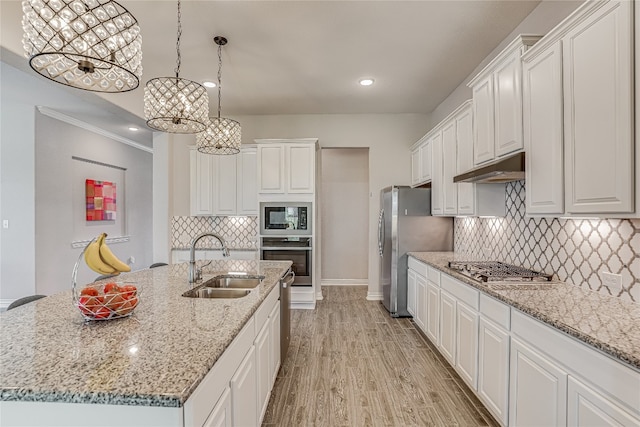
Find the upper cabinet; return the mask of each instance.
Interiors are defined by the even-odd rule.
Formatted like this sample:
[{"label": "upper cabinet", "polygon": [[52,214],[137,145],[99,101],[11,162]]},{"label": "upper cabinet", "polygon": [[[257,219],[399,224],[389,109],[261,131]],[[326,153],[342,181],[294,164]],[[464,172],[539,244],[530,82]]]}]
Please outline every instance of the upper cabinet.
[{"label": "upper cabinet", "polygon": [[191,215],[258,215],[257,188],[257,149],[253,146],[243,147],[238,155],[213,155],[199,153],[194,146],[190,148],[190,183]]},{"label": "upper cabinet", "polygon": [[426,135],[413,145],[411,153],[411,184],[413,187],[425,184],[432,180],[432,147],[431,142]]},{"label": "upper cabinet", "polygon": [[638,156],[634,134],[634,37],[633,2],[623,1],[586,2],[523,56],[524,92],[524,132],[527,154],[526,177],[527,214],[589,215],[615,217],[638,217],[635,206],[637,194],[634,156]]},{"label": "upper cabinet", "polygon": [[258,194],[313,194],[315,190],[315,171],[317,139],[301,139],[299,140],[258,140],[257,155]]},{"label": "upper cabinet", "polygon": [[468,84],[472,90],[474,123],[473,138],[473,157],[475,166],[480,165],[501,156],[523,150],[522,117],[521,56],[528,48],[541,38],[540,36],[526,36],[520,35],[512,42],[473,79]]}]

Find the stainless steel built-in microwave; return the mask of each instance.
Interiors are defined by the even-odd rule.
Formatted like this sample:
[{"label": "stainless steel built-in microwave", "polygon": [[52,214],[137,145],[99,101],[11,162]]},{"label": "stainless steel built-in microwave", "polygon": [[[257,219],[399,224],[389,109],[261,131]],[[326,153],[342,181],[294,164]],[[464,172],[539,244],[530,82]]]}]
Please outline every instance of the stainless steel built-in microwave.
[{"label": "stainless steel built-in microwave", "polygon": [[261,221],[260,228],[261,235],[311,235],[311,230],[312,204],[301,202],[262,202],[260,206]]}]

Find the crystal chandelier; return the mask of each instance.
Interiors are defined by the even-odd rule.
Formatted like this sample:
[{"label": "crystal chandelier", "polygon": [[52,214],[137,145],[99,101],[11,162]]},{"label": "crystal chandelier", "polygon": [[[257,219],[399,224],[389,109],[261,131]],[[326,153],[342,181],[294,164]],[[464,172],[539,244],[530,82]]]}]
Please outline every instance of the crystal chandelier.
[{"label": "crystal chandelier", "polygon": [[129,91],[138,87],[142,72],[141,34],[137,21],[128,10],[114,0],[23,0],[23,46],[31,68],[41,75],[58,83],[73,87],[91,91],[112,93]]},{"label": "crystal chandelier", "polygon": [[144,113],[148,126],[159,131],[174,133],[182,133],[189,134],[201,132],[206,128],[209,106],[209,98],[205,88],[199,83],[179,77],[181,63],[180,40],[182,32],[181,21],[180,0],[178,0],[178,26],[176,47],[177,51],[177,66],[175,70],[175,77],[160,77],[149,80],[145,86],[144,97]]},{"label": "crystal chandelier", "polygon": [[196,135],[196,142],[197,150],[203,153],[221,155],[229,155],[236,154],[240,151],[241,139],[241,130],[240,123],[234,120],[221,117],[221,77],[222,59],[221,52],[222,46],[227,44],[227,38],[220,36],[215,36],[214,41],[218,46],[218,112],[217,117],[209,119],[206,130]]}]

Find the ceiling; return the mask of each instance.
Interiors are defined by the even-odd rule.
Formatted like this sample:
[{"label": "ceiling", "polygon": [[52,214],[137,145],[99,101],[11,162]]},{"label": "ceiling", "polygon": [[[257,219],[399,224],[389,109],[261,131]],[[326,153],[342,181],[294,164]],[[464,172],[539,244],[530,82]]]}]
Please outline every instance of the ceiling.
[{"label": "ceiling", "polygon": [[[428,113],[434,110],[477,66],[540,2],[523,0],[367,1],[182,1],[181,77],[196,81],[216,80],[218,63],[214,35],[223,35],[230,41],[222,50],[222,116],[282,114],[377,113]],[[176,63],[177,1],[141,1],[119,0],[140,22],[143,40],[143,77],[140,87],[130,93],[98,95],[137,116],[143,117],[143,86],[150,78],[173,76]],[[0,43],[5,50],[22,56],[21,2],[1,0]],[[209,89],[211,116],[217,115],[217,89]],[[364,77],[374,77],[375,85],[368,87],[358,86],[358,80]]]}]

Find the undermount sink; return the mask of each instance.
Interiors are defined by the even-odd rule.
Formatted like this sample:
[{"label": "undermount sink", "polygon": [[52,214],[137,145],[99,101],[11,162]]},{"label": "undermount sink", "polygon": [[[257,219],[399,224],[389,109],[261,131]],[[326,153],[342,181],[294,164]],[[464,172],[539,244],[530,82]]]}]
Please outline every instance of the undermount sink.
[{"label": "undermount sink", "polygon": [[202,285],[198,287],[185,292],[181,295],[185,297],[198,298],[211,298],[226,299],[241,298],[246,296],[252,291],[248,289],[230,289],[207,287]]},{"label": "undermount sink", "polygon": [[253,288],[257,287],[263,280],[265,276],[249,275],[232,275],[227,274],[223,275],[219,275],[208,280],[202,284],[194,288],[183,293],[181,296],[193,298],[211,298],[226,299],[241,298],[247,296]]},{"label": "undermount sink", "polygon": [[252,289],[258,286],[264,278],[264,276],[249,276],[243,277],[222,275],[224,276],[217,276],[207,281],[203,284],[204,287],[215,288],[223,288],[246,289]]}]

